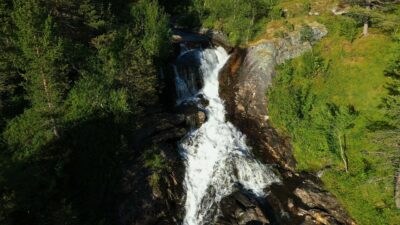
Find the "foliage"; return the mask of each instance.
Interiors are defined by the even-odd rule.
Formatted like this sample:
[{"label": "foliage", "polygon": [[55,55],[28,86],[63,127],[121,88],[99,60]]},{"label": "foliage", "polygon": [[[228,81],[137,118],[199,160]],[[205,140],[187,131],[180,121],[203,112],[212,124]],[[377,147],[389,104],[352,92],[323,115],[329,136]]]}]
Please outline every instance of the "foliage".
[{"label": "foliage", "polygon": [[157,103],[159,93],[158,89],[157,68],[170,53],[168,17],[156,1],[144,0],[129,2],[121,0],[68,0],[64,1],[50,0],[5,0],[0,2],[0,133],[0,223],[5,225],[44,224],[115,224],[118,220],[115,213],[121,190],[122,168],[131,157],[127,157],[128,149],[132,155],[131,133],[139,127],[147,109]]},{"label": "foliage", "polygon": [[19,83],[22,78],[19,74],[16,65],[20,63],[18,55],[18,51],[16,47],[12,36],[15,25],[11,17],[12,7],[12,1],[4,1],[0,3],[0,77],[0,129],[4,128],[6,120],[14,116],[14,113],[22,110],[24,104],[23,97],[18,93],[22,91],[22,89],[19,85]]},{"label": "foliage", "polygon": [[[335,194],[359,224],[398,224],[400,220],[393,199],[393,178],[396,164],[387,162],[398,162],[398,152],[389,149],[398,141],[396,130],[390,129],[393,125],[387,125],[399,121],[397,116],[391,119],[390,112],[395,104],[390,104],[389,109],[385,102],[392,102],[393,95],[387,95],[386,87],[390,89],[394,79],[389,79],[383,74],[392,75],[396,68],[397,48],[390,36],[374,34],[360,39],[348,32],[356,30],[354,19],[346,17],[324,16],[317,19],[329,29],[329,36],[316,45],[311,53],[307,53],[297,59],[286,62],[278,68],[278,74],[274,79],[272,87],[268,92],[270,118],[273,125],[282,133],[291,137],[295,156],[298,162],[298,169],[313,172],[324,171],[322,178],[328,190]],[[348,160],[348,173],[346,173],[346,166],[343,158]],[[392,115],[399,116],[398,112],[394,110]],[[341,148],[346,155],[341,155]]]},{"label": "foliage", "polygon": [[203,26],[224,31],[228,36],[233,45],[237,45],[248,42],[257,32],[260,27],[259,24],[264,24],[269,15],[270,11],[277,1],[273,0],[254,0],[250,1],[238,0],[196,0],[194,4],[195,6],[195,10],[200,17],[200,20]]}]

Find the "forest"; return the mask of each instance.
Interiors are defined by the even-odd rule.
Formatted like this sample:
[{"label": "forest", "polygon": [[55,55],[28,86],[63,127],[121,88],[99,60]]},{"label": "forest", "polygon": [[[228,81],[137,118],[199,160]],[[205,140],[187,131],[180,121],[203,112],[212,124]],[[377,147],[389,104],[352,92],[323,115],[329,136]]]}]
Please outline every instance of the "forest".
[{"label": "forest", "polygon": [[[245,48],[271,36],[267,31],[279,27],[285,28],[271,35],[275,38],[281,38],[295,26],[308,19],[312,10],[323,12],[315,19],[328,28],[328,36],[314,46],[312,51],[278,66],[272,87],[265,91],[271,123],[281,135],[289,138],[293,146],[298,170],[323,174],[321,178],[327,189],[334,194],[359,224],[400,224],[400,191],[395,188],[400,187],[400,7],[397,1],[329,0],[325,1],[311,0],[61,0],[0,0],[0,225],[51,225],[71,224],[94,225],[119,224],[117,211],[121,198],[121,181],[132,158],[156,154],[147,159],[146,165],[159,172],[165,170],[157,148],[147,152],[136,148],[135,132],[142,128],[148,115],[155,111],[173,105],[165,92],[171,92],[159,78],[160,72],[176,54],[171,38],[174,29],[194,30],[202,27],[222,31],[233,47]],[[329,6],[337,4],[349,5],[351,10],[339,19],[331,14]],[[307,26],[301,34],[307,40]]]}]

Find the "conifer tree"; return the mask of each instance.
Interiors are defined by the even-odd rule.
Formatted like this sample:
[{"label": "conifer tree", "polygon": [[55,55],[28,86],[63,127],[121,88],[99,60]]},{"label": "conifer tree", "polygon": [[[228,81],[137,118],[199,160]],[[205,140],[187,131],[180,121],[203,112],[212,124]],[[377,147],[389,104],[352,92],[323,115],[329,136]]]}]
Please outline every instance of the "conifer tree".
[{"label": "conifer tree", "polygon": [[[45,6],[45,2],[40,0],[19,0],[15,2],[15,8],[13,16],[17,29],[17,44],[22,53],[24,62],[23,69],[24,84],[31,107],[22,115],[10,123],[9,131],[20,132],[25,131],[26,135],[16,135],[12,133],[8,133],[8,137],[13,141],[25,144],[27,140],[32,139],[43,132],[43,136],[36,144],[40,146],[42,141],[51,139],[60,136],[61,121],[62,113],[62,101],[67,89],[67,77],[66,75],[67,65],[64,61],[64,45],[63,41],[56,33],[56,26],[53,19],[49,14],[48,10]],[[28,123],[33,119],[38,120],[34,123]],[[19,136],[26,141],[16,140]],[[31,127],[36,124],[39,127]],[[46,131],[52,131],[51,135]]]}]

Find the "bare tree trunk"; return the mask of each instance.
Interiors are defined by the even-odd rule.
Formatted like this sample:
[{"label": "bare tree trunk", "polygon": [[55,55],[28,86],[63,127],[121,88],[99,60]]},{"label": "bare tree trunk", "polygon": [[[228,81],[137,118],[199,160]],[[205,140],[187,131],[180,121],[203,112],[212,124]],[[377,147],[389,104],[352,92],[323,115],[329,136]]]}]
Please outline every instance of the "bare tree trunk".
[{"label": "bare tree trunk", "polygon": [[344,147],[343,147],[340,133],[338,132],[337,136],[339,141],[340,150],[340,154],[345,167],[346,174],[347,173],[349,172],[348,165],[348,161],[345,151]]},{"label": "bare tree trunk", "polygon": [[[45,74],[42,66],[41,69],[41,76],[42,82],[44,89],[46,97],[48,107],[51,112],[54,108],[54,106],[51,100],[51,98],[48,86],[48,82],[45,76]],[[51,121],[53,128],[53,132],[56,137],[59,137],[59,132],[57,128],[55,119],[52,115],[51,117]],[[40,53],[39,48],[36,48],[36,53],[38,58],[40,55]]]},{"label": "bare tree trunk", "polygon": [[363,36],[368,36],[368,33],[369,25],[367,20],[366,22],[364,22],[363,32]]},{"label": "bare tree trunk", "polygon": [[[363,36],[368,36],[369,25],[370,19],[368,18],[366,18],[364,22],[363,31]],[[372,3],[368,2],[368,5],[366,7],[367,11],[370,11],[371,10],[371,6],[370,4]]]},{"label": "bare tree trunk", "polygon": [[397,208],[400,209],[400,169],[397,169],[397,170],[395,178],[395,190],[394,197],[395,203]]}]

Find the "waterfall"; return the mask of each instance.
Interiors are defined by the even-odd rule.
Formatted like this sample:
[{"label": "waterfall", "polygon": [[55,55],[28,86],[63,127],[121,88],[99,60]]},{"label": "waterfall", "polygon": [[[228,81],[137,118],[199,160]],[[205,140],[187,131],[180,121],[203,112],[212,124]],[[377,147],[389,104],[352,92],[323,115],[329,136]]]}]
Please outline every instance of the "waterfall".
[{"label": "waterfall", "polygon": [[184,184],[186,195],[184,225],[199,225],[214,224],[216,217],[220,211],[218,204],[222,198],[233,192],[235,185],[239,184],[244,188],[259,196],[264,196],[264,188],[274,182],[279,182],[279,180],[268,166],[261,163],[254,158],[249,147],[246,143],[246,137],[225,119],[224,101],[219,97],[219,84],[218,75],[220,70],[228,60],[229,56],[223,48],[219,47],[215,49],[191,49],[188,57],[183,52],[178,59],[184,62],[188,59],[179,59],[183,57],[195,58],[198,63],[198,75],[203,79],[203,87],[194,94],[192,84],[193,77],[187,78],[191,75],[196,77],[196,74],[183,74],[175,67],[177,92],[178,97],[177,104],[181,104],[186,101],[195,101],[197,95],[201,95],[210,102],[206,108],[207,120],[200,128],[190,133],[178,144],[185,159],[186,169]]}]

